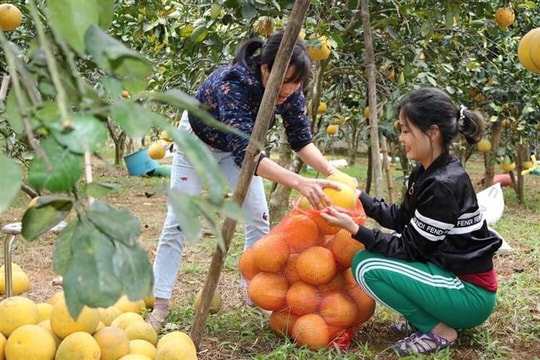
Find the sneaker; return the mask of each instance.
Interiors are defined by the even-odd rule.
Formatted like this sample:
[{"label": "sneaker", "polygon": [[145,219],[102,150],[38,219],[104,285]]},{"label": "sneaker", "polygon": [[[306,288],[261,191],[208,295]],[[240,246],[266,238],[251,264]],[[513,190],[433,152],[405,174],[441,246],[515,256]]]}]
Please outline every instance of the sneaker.
[{"label": "sneaker", "polygon": [[411,335],[395,343],[391,349],[398,353],[400,357],[413,355],[416,354],[429,354],[449,347],[454,343],[431,332],[424,333],[417,331]]}]

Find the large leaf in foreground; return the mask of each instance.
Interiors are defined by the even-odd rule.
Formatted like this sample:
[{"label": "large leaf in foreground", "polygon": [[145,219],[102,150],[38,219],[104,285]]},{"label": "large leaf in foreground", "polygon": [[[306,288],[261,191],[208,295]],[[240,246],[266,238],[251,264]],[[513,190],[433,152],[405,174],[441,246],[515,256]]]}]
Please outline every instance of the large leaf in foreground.
[{"label": "large leaf in foreground", "polygon": [[0,167],[2,174],[0,178],[0,188],[2,189],[0,192],[0,214],[1,214],[8,209],[11,203],[18,193],[22,182],[22,170],[20,165],[16,162],[7,157],[2,153],[0,153]]},{"label": "large leaf in foreground", "polygon": [[41,147],[45,153],[46,159],[42,157],[38,157],[34,158],[31,164],[29,175],[29,182],[31,186],[37,189],[47,189],[53,192],[60,192],[67,191],[73,187],[82,175],[83,169],[83,159],[82,155],[78,155],[71,152],[66,147],[59,145],[54,139],[50,138],[41,143]]},{"label": "large leaf in foreground", "polygon": [[69,213],[73,207],[73,203],[71,199],[66,199],[55,196],[44,196],[39,197],[35,205],[26,210],[22,219],[22,234],[25,239],[29,241],[32,241],[36,239],[41,235],[47,232],[62,221]]}]

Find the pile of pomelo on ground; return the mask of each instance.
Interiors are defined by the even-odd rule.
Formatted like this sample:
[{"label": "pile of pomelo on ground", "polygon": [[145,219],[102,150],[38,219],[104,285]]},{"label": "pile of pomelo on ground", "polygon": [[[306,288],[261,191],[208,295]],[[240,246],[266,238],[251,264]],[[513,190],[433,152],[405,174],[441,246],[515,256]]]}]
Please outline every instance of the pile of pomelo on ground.
[{"label": "pile of pomelo on ground", "polygon": [[112,306],[105,308],[94,308],[84,307],[76,320],[70,315],[65,300],[63,291],[59,291],[45,302],[37,303],[27,297],[20,295],[4,298],[0,304],[0,360],[74,360],[103,360],[112,359],[119,360],[162,360],[197,359],[195,344],[186,333],[179,331],[170,332],[160,337],[151,325],[146,323],[142,315],[147,308],[152,306],[152,299],[132,301],[124,295]]}]

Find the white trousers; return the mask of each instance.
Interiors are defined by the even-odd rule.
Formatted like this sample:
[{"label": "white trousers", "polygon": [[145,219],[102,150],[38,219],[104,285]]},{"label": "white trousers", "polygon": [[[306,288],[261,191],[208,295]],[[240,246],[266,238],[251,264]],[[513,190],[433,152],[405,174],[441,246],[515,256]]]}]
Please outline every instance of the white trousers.
[{"label": "white trousers", "polygon": [[[179,225],[176,213],[169,200],[167,207],[167,215],[162,229],[157,248],[157,253],[153,264],[154,280],[154,296],[159,298],[170,299],[178,274],[185,241],[185,237]],[[269,220],[268,207],[262,177],[254,176],[252,180],[243,205],[246,216],[244,250],[255,243],[258,239],[269,232]],[[177,191],[195,195],[200,194],[202,189],[202,181],[192,165],[185,156],[181,149],[175,146],[172,163],[170,182],[170,191]],[[214,156],[224,176],[227,180],[231,189],[235,188],[241,170],[234,162],[232,153],[211,149]],[[178,128],[191,132],[187,116],[183,116]],[[242,279],[242,286],[246,285]]]}]

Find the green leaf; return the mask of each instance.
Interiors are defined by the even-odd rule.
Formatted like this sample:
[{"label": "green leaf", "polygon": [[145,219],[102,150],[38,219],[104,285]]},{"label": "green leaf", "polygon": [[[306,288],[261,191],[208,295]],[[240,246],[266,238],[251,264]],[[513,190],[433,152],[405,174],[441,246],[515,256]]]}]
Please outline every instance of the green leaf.
[{"label": "green leaf", "polygon": [[146,77],[150,75],[152,71],[152,64],[138,52],[127,47],[120,41],[112,37],[97,26],[92,24],[85,35],[85,42],[87,50],[97,65],[108,74],[112,74],[117,76],[122,79],[126,89],[133,93],[137,93],[142,91],[146,88],[147,82]]},{"label": "green leaf", "polygon": [[76,0],[48,0],[47,5],[46,12],[48,16],[48,23],[58,35],[65,39],[67,43],[81,55],[85,55],[85,44],[84,40],[85,34],[90,26],[99,22],[100,18],[100,10],[97,5],[97,0],[88,0],[84,1]]},{"label": "green leaf", "polygon": [[139,104],[129,101],[118,101],[112,105],[111,113],[110,115],[113,120],[117,122],[127,135],[133,138],[140,138],[146,135],[154,123],[165,122],[167,121],[160,115],[149,110]]},{"label": "green leaf", "polygon": [[79,223],[71,238],[72,261],[64,278],[64,288],[68,286],[74,287],[78,298],[86,305],[92,307],[106,307],[111,305],[119,298],[122,293],[122,286],[127,280],[117,277],[114,272],[113,259],[115,251],[115,247],[108,237],[90,224]]},{"label": "green leaf", "polygon": [[209,192],[209,197],[218,203],[223,197],[226,185],[224,178],[220,169],[216,161],[207,146],[203,145],[200,140],[184,132],[180,132],[172,135],[175,142],[182,150],[204,182]]},{"label": "green leaf", "polygon": [[6,101],[6,116],[7,120],[13,131],[19,134],[23,132],[24,128],[21,113],[23,111],[29,112],[30,108],[30,105],[25,95],[24,99],[24,103],[19,105],[16,95],[15,91],[9,91]]},{"label": "green leaf", "polygon": [[82,114],[77,114],[73,116],[73,122],[74,128],[72,131],[66,132],[63,128],[60,123],[54,123],[49,126],[55,139],[61,144],[67,147],[71,152],[79,154],[84,154],[84,152],[93,152],[97,149],[102,147],[106,143],[108,135],[108,131],[105,125],[99,120],[92,115]]},{"label": "green leaf", "polygon": [[19,192],[22,182],[22,177],[23,175],[21,167],[18,163],[6,156],[1,151],[0,156],[0,167],[2,175],[0,178],[0,199],[0,214],[7,210],[12,202]]},{"label": "green leaf", "polygon": [[151,263],[149,261],[147,252],[136,244],[131,246],[127,246],[122,243],[116,242],[115,245],[116,250],[113,255],[114,273],[122,282],[124,289],[124,293],[131,299],[140,299],[151,294],[153,283],[153,272]]},{"label": "green leaf", "polygon": [[63,276],[66,274],[69,268],[69,265],[72,260],[71,245],[71,240],[73,233],[76,229],[78,222],[76,219],[68,224],[61,233],[57,236],[54,244],[53,257],[53,268],[56,273]]},{"label": "green leaf", "polygon": [[41,143],[41,147],[49,161],[46,161],[41,157],[35,157],[31,163],[29,174],[29,182],[31,186],[37,189],[47,189],[54,192],[66,191],[72,188],[77,182],[81,176],[83,171],[83,156],[71,153],[67,148],[61,147],[54,139],[50,138]]},{"label": "green leaf", "polygon": [[140,235],[140,223],[138,218],[133,215],[128,211],[115,209],[107,203],[97,200],[92,203],[87,214],[89,220],[103,233],[109,237],[126,245],[131,246],[135,244],[137,239]]},{"label": "green leaf", "polygon": [[86,184],[86,195],[90,197],[100,197],[105,195],[113,191],[117,191],[121,188],[120,186],[116,184],[97,182],[94,182]]},{"label": "green leaf", "polygon": [[95,0],[98,7],[99,19],[99,26],[104,29],[108,28],[108,27],[112,22],[114,15],[114,0]]},{"label": "green leaf", "polygon": [[22,220],[22,236],[27,240],[31,242],[47,232],[56,225],[66,218],[73,206],[71,199],[65,199],[54,196],[40,196],[35,205],[27,209],[24,214]]},{"label": "green leaf", "polygon": [[202,230],[199,217],[199,213],[197,204],[196,197],[188,195],[184,192],[176,191],[173,189],[169,194],[169,200],[174,209],[177,216],[176,220],[178,221],[180,227],[184,233],[187,240],[193,242],[199,239],[202,234]]}]

